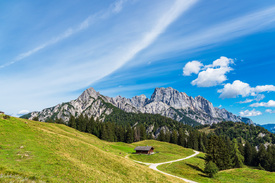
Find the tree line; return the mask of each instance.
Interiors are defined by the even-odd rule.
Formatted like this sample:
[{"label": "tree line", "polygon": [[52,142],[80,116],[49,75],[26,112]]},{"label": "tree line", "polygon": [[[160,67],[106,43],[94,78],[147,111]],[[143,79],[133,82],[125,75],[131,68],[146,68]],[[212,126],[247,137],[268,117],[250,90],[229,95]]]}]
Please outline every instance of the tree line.
[{"label": "tree line", "polygon": [[[146,130],[151,123],[146,123],[138,122],[132,123],[132,126],[128,123],[102,122],[91,117],[90,119],[87,115],[82,114],[78,117],[71,116],[67,124],[61,119],[57,119],[53,122],[58,123],[65,124],[80,131],[92,134],[103,140],[114,142],[121,142],[130,143],[148,139],[154,139],[154,136],[158,134],[157,140],[177,144],[184,147],[200,151],[206,153],[206,172],[210,170],[210,176],[212,170],[218,171],[233,168],[239,168],[244,166],[244,164],[250,166],[257,166],[262,169],[270,171],[274,171],[275,163],[275,145],[269,145],[267,150],[263,144],[258,146],[258,152],[255,147],[256,146],[251,145],[249,141],[242,143],[242,138],[231,138],[225,134],[217,135],[213,133],[208,135],[192,127],[184,125],[174,125],[178,128],[172,128],[172,130],[168,130],[169,128],[159,128],[161,124],[165,126],[165,122],[160,119],[168,120],[163,117],[158,119],[159,124],[155,122],[153,133],[147,133]],[[170,128],[174,126],[170,124]],[[230,121],[228,125],[231,125]]]}]

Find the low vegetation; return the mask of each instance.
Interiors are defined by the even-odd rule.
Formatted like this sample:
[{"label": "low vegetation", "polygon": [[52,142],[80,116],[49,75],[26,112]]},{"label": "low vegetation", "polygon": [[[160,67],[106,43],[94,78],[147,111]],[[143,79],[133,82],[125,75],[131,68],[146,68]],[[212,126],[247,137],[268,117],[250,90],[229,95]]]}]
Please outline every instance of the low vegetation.
[{"label": "low vegetation", "polygon": [[124,156],[133,150],[133,145],[121,143],[113,143],[100,140],[96,137],[90,134],[80,132],[64,125],[38,122],[11,117],[10,119],[0,119],[0,182],[30,182],[34,180],[37,182],[124,182],[180,182],[175,178],[163,175],[133,161],[125,159]]},{"label": "low vegetation", "polygon": [[177,145],[165,142],[163,142],[152,140],[144,140],[146,141],[142,141],[134,143],[133,144],[133,145],[138,146],[153,146],[155,149],[155,154],[151,155],[139,154],[131,154],[129,157],[132,159],[143,162],[154,163],[164,162],[182,158],[186,157],[193,154],[195,152],[191,149],[187,149]]},{"label": "low vegetation", "polygon": [[244,168],[231,169],[220,171],[211,179],[204,171],[205,167],[205,154],[201,153],[195,157],[186,160],[168,164],[161,165],[157,167],[159,170],[191,180],[196,181],[202,183],[230,183],[234,182],[251,183],[274,182],[275,178],[275,174],[271,172],[260,170],[245,166]]}]

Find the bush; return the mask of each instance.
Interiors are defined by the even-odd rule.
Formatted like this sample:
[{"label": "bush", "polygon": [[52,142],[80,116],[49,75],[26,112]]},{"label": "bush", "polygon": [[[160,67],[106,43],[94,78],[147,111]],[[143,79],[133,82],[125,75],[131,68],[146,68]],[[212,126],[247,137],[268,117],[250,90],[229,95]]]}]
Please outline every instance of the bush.
[{"label": "bush", "polygon": [[206,164],[204,172],[211,178],[215,176],[215,175],[219,170],[215,163],[214,163],[211,161],[210,161]]},{"label": "bush", "polygon": [[6,119],[10,119],[10,116],[8,115],[4,115],[3,118]]},{"label": "bush", "polygon": [[34,121],[38,121],[39,119],[37,116],[32,119]]}]

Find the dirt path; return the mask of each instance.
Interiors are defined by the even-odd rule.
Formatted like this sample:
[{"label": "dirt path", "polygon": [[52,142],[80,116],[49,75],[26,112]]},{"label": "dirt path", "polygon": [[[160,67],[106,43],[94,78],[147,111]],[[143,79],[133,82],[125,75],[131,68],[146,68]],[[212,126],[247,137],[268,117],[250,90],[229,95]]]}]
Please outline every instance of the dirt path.
[{"label": "dirt path", "polygon": [[[177,162],[180,161],[191,158],[199,154],[199,152],[194,150],[195,153],[194,154],[184,158],[170,161],[166,162],[158,163],[148,163],[132,160],[138,163],[145,164],[145,165],[149,165],[149,169],[150,168],[163,174],[178,178],[186,182],[191,183],[197,183],[197,182],[190,180],[180,177],[170,174],[167,173],[159,170],[158,171],[157,166],[169,163]],[[128,156],[127,157],[128,159]]]}]

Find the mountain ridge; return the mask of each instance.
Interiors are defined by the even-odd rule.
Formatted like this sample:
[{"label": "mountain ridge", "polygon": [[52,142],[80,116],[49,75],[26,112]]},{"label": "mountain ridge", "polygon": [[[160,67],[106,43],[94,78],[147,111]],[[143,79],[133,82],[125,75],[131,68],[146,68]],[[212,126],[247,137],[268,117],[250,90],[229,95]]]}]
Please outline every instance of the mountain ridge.
[{"label": "mountain ridge", "polygon": [[129,113],[143,113],[158,114],[184,123],[186,117],[191,119],[201,124],[211,124],[223,121],[243,122],[253,124],[252,120],[235,115],[225,109],[221,109],[214,107],[212,103],[203,97],[201,96],[192,97],[171,87],[165,88],[156,88],[150,98],[148,98],[144,95],[135,96],[131,98],[127,98],[119,96],[113,97],[104,96],[91,87],[83,92],[77,99],[65,103],[59,104],[53,107],[44,109],[40,112],[32,112],[21,117],[31,119],[37,116],[40,121],[46,121],[50,119],[62,118],[65,122],[69,120],[70,115],[78,117],[81,114],[85,114],[89,117],[93,116],[96,119],[104,121],[105,117],[113,112],[111,105]]}]

